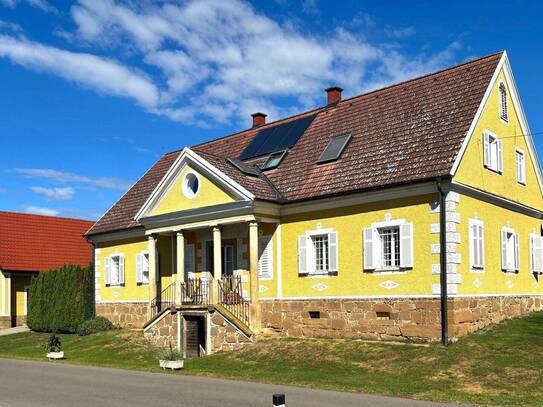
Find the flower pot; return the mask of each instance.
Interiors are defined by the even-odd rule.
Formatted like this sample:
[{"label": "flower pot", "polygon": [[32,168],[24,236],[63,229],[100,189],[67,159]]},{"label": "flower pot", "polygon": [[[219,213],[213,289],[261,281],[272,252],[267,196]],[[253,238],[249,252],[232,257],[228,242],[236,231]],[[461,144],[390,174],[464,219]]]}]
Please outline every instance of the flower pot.
[{"label": "flower pot", "polygon": [[165,369],[178,370],[183,368],[184,364],[184,360],[159,360],[160,367],[165,370]]},{"label": "flower pot", "polygon": [[46,357],[50,360],[64,359],[64,352],[62,351],[58,352],[48,352],[46,355]]}]

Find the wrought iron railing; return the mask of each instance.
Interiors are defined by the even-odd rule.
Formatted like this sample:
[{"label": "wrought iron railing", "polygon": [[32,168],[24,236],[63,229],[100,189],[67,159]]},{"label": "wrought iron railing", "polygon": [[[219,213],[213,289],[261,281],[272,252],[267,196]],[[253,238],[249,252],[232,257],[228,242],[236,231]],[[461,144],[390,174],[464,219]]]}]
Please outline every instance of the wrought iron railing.
[{"label": "wrought iron railing", "polygon": [[172,283],[163,290],[161,292],[151,303],[151,309],[153,317],[168,308],[175,304],[175,299],[176,287],[175,283]]},{"label": "wrought iron railing", "polygon": [[209,305],[212,303],[211,298],[211,282],[207,280],[197,279],[189,279],[182,283],[180,287],[181,291],[181,300],[182,304],[187,305],[193,304],[194,305]]},{"label": "wrought iron railing", "polygon": [[223,279],[218,282],[218,303],[223,306],[238,319],[247,325],[249,325],[249,302],[243,296],[242,281],[240,276],[229,276],[221,278]]}]

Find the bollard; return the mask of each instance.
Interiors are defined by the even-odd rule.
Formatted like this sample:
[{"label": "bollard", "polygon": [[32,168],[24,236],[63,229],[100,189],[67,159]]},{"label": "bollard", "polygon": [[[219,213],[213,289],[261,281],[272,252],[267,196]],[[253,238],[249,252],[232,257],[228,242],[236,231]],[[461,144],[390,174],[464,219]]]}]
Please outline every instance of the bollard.
[{"label": "bollard", "polygon": [[283,394],[274,394],[273,397],[273,407],[285,407],[285,395]]}]

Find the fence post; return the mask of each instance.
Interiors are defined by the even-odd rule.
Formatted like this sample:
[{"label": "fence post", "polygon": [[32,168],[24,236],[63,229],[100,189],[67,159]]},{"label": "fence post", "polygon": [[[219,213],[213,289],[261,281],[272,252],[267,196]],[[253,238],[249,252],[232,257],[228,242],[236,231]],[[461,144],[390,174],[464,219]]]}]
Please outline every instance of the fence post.
[{"label": "fence post", "polygon": [[273,397],[273,407],[285,407],[285,394],[274,394]]}]

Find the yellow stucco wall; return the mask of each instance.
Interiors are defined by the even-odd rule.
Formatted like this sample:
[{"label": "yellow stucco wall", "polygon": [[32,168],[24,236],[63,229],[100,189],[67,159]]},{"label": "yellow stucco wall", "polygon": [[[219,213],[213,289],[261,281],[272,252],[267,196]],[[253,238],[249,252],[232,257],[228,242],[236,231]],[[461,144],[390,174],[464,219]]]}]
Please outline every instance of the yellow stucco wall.
[{"label": "yellow stucco wall", "polygon": [[[454,180],[494,194],[541,210],[543,206],[543,200],[536,176],[536,168],[530,155],[526,141],[523,137],[518,115],[512,102],[510,88],[502,70],[482,113],[477,123],[474,132],[455,175]],[[495,133],[498,138],[502,140],[503,172],[500,174],[483,167],[483,136],[485,129]],[[526,185],[518,184],[516,178],[515,147],[521,148],[525,152],[526,166]],[[498,88],[502,80],[508,89],[508,113],[509,119],[507,123],[500,119],[499,113]]]},{"label": "yellow stucco wall", "polygon": [[[164,196],[152,211],[150,215],[157,215],[189,209],[193,209],[208,206],[233,202],[235,201],[234,197],[227,193],[213,182],[189,166],[186,166],[180,173]],[[196,196],[189,198],[184,195],[182,188],[185,176],[189,172],[196,174],[199,180],[199,190]]]},{"label": "yellow stucco wall", "polygon": [[[543,294],[543,284],[539,283],[530,270],[530,233],[540,235],[542,222],[538,219],[509,210],[465,196],[461,196],[456,208],[461,220],[457,230],[461,232],[461,243],[456,246],[462,258],[462,262],[458,270],[462,276],[462,282],[459,286],[459,294],[517,294],[536,293]],[[518,274],[505,272],[501,268],[501,241],[500,230],[505,226],[514,229],[519,236],[520,269]],[[484,222],[484,253],[485,263],[484,272],[474,272],[470,270],[468,231],[469,218],[478,219]]]},{"label": "yellow stucco wall", "polygon": [[12,315],[17,316],[22,316],[26,315],[25,305],[26,299],[25,287],[30,287],[31,277],[27,275],[17,275],[17,273],[13,273],[11,276],[11,309]]},{"label": "yellow stucco wall", "polygon": [[[149,248],[147,238],[138,239],[121,242],[113,242],[97,245],[99,250],[97,257],[99,263],[96,267],[96,271],[100,273],[97,280],[100,300],[104,302],[127,301],[148,301],[148,285],[137,284],[136,277],[136,255]],[[167,236],[159,236],[158,241],[158,249],[160,253],[159,259],[160,263],[160,282],[157,289],[160,293],[161,288],[165,288],[171,283],[172,267],[172,260],[171,239]],[[114,254],[121,254],[124,256],[125,278],[125,282],[124,286],[116,286],[106,287],[105,282],[105,258]]]}]

